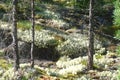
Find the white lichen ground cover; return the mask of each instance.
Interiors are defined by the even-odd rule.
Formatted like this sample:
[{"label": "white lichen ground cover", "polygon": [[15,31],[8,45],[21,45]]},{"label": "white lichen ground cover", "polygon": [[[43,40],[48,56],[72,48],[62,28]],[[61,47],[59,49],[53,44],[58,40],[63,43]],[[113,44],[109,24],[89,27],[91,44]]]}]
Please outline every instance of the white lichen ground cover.
[{"label": "white lichen ground cover", "polygon": [[[14,72],[13,65],[11,66],[6,66],[9,65],[11,64],[7,64],[7,61],[2,59],[1,60],[2,63],[0,65],[0,80],[20,80],[18,79],[25,80],[31,79],[36,80],[42,80],[42,78],[49,78],[51,80],[57,80],[55,79],[64,80],[96,80],[94,79],[101,80],[119,80],[120,78],[119,79],[120,72],[118,68],[119,68],[119,65],[120,57],[114,58],[110,58],[111,53],[107,53],[110,55],[98,55],[100,54],[94,55],[94,66],[96,66],[95,70],[93,70],[87,71],[87,56],[75,58],[76,59],[71,59],[67,57],[63,57],[59,60],[56,63],[56,67],[52,68],[48,67],[47,68],[38,66],[39,65],[35,65],[34,69],[31,69],[29,63],[20,64],[20,68],[18,72]],[[117,69],[112,69],[113,67]],[[47,76],[48,77],[43,77],[43,76]],[[112,54],[113,56],[113,53]]]},{"label": "white lichen ground cover", "polygon": [[[73,75],[78,75],[80,76],[79,79],[76,80],[89,80],[93,79],[106,80],[106,79],[109,80],[119,80],[118,76],[119,74],[119,70],[115,69],[111,69],[114,68],[118,68],[119,64],[119,59],[120,59],[119,57],[115,58],[109,58],[113,56],[114,55],[112,54],[117,55],[113,53],[108,53],[108,55],[103,55],[105,56],[98,54],[94,55],[94,66],[96,66],[96,69],[95,70],[87,71],[86,72],[87,68],[87,64],[86,66],[88,59],[88,57],[87,56],[75,58],[76,59],[68,59],[70,58],[66,59],[66,58],[60,60],[55,64],[61,69],[57,72],[61,75],[64,76],[68,77],[66,76]],[[85,73],[84,75],[80,73]],[[118,65],[113,65],[116,64]],[[82,79],[83,78],[85,79]]]},{"label": "white lichen ground cover", "polygon": [[[58,79],[63,80],[95,80],[93,79],[102,80],[118,80],[120,79],[119,74],[120,76],[120,72],[118,69],[119,67],[120,57],[114,58],[111,57],[116,55],[117,54],[108,52],[107,55],[96,54],[100,52],[100,53],[103,51],[98,51],[94,56],[94,62],[95,70],[93,70],[87,71],[87,65],[88,57],[86,56],[70,59],[69,57],[65,57],[59,58],[61,59],[56,62],[56,67],[52,68],[48,67],[46,68],[35,65],[35,68],[33,69],[30,68],[30,64],[26,63],[22,64],[20,64],[20,69],[18,72],[14,72],[13,65],[12,63],[9,63],[5,60],[0,58],[0,80],[38,80],[42,80],[44,78],[43,80],[47,80],[47,79],[44,77],[41,78],[41,76],[50,76],[48,77],[49,78],[48,80],[52,80]],[[83,47],[83,48],[87,46],[88,43],[86,37],[84,37],[85,39],[79,34],[64,35],[62,34],[62,37],[65,38],[65,41],[57,46],[57,50],[61,52],[61,54],[65,55],[69,54],[73,54],[75,55],[79,49],[79,48]],[[35,44],[40,47],[45,47],[48,43],[49,45],[57,42],[55,38],[52,34],[57,34],[57,32],[52,32],[49,30],[42,30],[40,31],[36,31],[35,40]],[[30,30],[26,30],[24,31],[18,30],[18,38],[19,36],[22,40],[30,42],[31,40],[30,34],[31,34]],[[4,25],[3,28],[7,27],[9,25]],[[102,50],[105,49],[103,48],[99,49]],[[95,47],[97,48],[99,45]],[[61,34],[59,34],[60,35],[61,37]]]}]

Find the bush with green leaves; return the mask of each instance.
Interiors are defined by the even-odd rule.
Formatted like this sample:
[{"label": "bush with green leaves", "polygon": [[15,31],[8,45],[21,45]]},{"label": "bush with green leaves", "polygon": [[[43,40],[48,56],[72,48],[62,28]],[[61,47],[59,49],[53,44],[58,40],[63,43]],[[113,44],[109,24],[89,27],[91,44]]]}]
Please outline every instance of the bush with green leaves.
[{"label": "bush with green leaves", "polygon": [[118,47],[117,45],[116,52],[120,57],[120,44]]},{"label": "bush with green leaves", "polygon": [[[120,45],[118,45],[116,49],[116,53],[120,56]],[[120,39],[120,30],[117,30],[116,33],[116,38]]]},{"label": "bush with green leaves", "polygon": [[[120,28],[120,2],[119,0],[116,0],[114,3],[115,10],[114,11],[114,17],[113,15],[114,19],[114,25],[118,27],[119,27],[118,29]],[[120,30],[116,30],[115,37],[119,39],[120,39]],[[120,54],[120,46],[118,46],[116,50],[117,53]]]},{"label": "bush with green leaves", "polygon": [[120,39],[120,30],[117,30],[116,33],[115,37],[119,39]]},{"label": "bush with green leaves", "polygon": [[118,26],[120,26],[120,13],[119,15],[120,11],[120,1],[118,0],[116,0],[114,3],[114,5],[115,9],[113,14],[114,14],[113,18],[114,16],[114,24]]}]

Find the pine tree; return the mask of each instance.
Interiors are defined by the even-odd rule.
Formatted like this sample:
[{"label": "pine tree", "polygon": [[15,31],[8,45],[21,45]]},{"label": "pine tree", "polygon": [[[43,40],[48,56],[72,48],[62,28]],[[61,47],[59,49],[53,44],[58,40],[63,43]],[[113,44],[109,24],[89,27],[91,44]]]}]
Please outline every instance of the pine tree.
[{"label": "pine tree", "polygon": [[31,68],[35,67],[34,66],[34,54],[33,56],[34,52],[34,34],[35,36],[34,28],[35,24],[34,19],[34,0],[31,0],[31,17],[32,21],[31,19],[32,25],[32,37],[31,50]]},{"label": "pine tree", "polygon": [[94,40],[93,27],[93,19],[92,21],[93,17],[93,1],[95,0],[90,0],[89,7],[89,40],[88,53],[88,68],[89,70],[93,69],[93,61],[94,47]]},{"label": "pine tree", "polygon": [[15,70],[18,70],[19,66],[19,57],[18,50],[18,46],[17,33],[17,8],[16,10],[17,6],[17,0],[13,0],[13,12],[12,10],[13,14],[13,25],[12,29],[13,33],[13,43],[14,53],[15,63],[15,67],[14,65]]},{"label": "pine tree", "polygon": [[114,25],[120,26],[120,0],[118,0],[114,2],[114,5],[115,9],[113,15],[114,13]]}]

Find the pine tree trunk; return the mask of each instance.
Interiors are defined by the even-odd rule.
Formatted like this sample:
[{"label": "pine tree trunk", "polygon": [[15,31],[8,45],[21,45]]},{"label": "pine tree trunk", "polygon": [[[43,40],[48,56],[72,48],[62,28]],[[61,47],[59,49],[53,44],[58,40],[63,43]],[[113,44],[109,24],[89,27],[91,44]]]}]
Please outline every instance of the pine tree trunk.
[{"label": "pine tree trunk", "polygon": [[32,23],[32,37],[31,50],[31,68],[35,67],[34,66],[34,54],[33,56],[34,52],[34,34],[35,36],[34,28],[35,24],[34,19],[34,0],[31,0],[31,17],[32,21],[31,19]]},{"label": "pine tree trunk", "polygon": [[95,51],[94,50],[94,40],[93,27],[93,19],[92,21],[93,17],[93,0],[90,0],[89,7],[89,40],[88,53],[88,69],[91,70],[93,69],[93,55]]},{"label": "pine tree trunk", "polygon": [[16,7],[17,9],[17,0],[13,0],[13,25],[12,29],[13,33],[13,43],[14,53],[15,63],[15,67],[14,65],[15,70],[18,70],[19,66],[19,57],[18,50],[18,46],[17,33],[17,14],[16,9],[17,11]]}]

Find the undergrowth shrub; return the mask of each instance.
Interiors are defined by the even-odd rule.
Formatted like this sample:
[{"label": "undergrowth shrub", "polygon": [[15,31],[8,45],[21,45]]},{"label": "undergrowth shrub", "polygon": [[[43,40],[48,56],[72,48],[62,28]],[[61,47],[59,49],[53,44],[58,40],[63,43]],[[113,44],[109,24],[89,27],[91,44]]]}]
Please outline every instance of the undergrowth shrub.
[{"label": "undergrowth shrub", "polygon": [[120,11],[120,7],[119,4],[120,6],[120,1],[118,0],[116,0],[114,3],[114,5],[115,9],[113,14],[114,14],[113,18],[114,16],[114,24],[118,26],[120,26],[120,13],[119,15]]},{"label": "undergrowth shrub", "polygon": [[[114,18],[114,25],[118,27],[119,28],[120,28],[120,13],[119,15],[120,11],[120,1],[118,0],[116,0],[114,3],[114,7],[115,7],[113,15],[114,14],[113,16]],[[118,30],[120,29],[116,30],[116,32],[115,37],[119,39],[120,39],[120,30]],[[119,44],[116,50],[117,53],[120,54],[120,46]]]},{"label": "undergrowth shrub", "polygon": [[[116,49],[116,53],[120,56],[120,45],[118,45]],[[117,30],[116,33],[116,38],[119,39],[120,39],[120,30]]]},{"label": "undergrowth shrub", "polygon": [[117,30],[116,33],[116,38],[120,39],[120,30]]},{"label": "undergrowth shrub", "polygon": [[117,46],[116,52],[120,57],[120,44],[119,46]]}]

